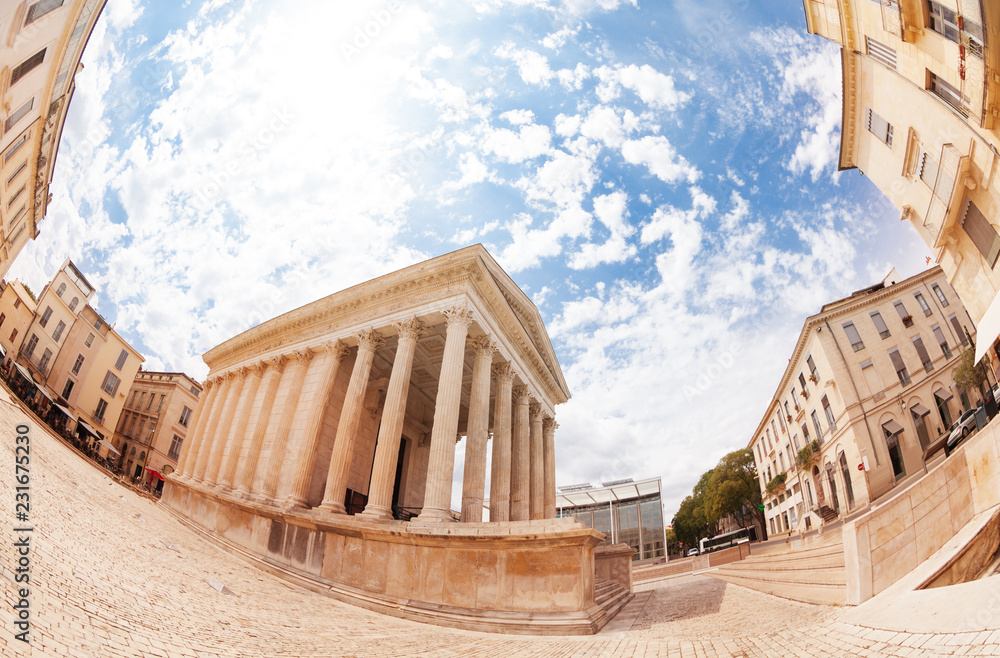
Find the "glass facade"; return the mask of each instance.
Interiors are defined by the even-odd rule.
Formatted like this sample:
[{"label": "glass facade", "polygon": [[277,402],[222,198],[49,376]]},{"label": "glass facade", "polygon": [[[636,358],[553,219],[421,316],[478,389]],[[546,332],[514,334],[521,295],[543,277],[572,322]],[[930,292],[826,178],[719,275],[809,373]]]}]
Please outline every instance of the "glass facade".
[{"label": "glass facade", "polygon": [[[642,497],[613,503],[605,503],[575,507],[564,507],[559,512],[560,517],[573,517],[584,524],[607,535],[601,545],[609,545],[613,543],[625,543],[636,549],[633,561],[665,557],[663,514],[659,493]],[[613,533],[611,525],[612,506],[616,523]]]}]

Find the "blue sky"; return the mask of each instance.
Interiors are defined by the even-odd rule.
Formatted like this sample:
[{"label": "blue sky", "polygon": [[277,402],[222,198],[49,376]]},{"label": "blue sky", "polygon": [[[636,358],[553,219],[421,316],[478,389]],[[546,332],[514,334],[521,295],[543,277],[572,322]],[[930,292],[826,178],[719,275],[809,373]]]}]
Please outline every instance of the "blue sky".
[{"label": "blue sky", "polygon": [[908,276],[925,267],[926,250],[872,185],[855,171],[835,173],[840,115],[840,55],[831,44],[807,34],[801,4],[739,0],[478,0],[449,3],[191,0],[178,7],[138,0],[110,0],[86,52],[59,153],[50,208],[39,239],[26,248],[10,273],[38,289],[69,256],[99,289],[97,309],[147,357],[145,368],[179,370],[204,378],[203,352],[255,323],[367,279],[472,243],[482,242],[540,308],[574,398],[558,409],[558,484],[661,475],[668,520],[701,474],[728,451],[745,446],[780,378],[803,320],[823,303],[880,280],[893,264]]}]

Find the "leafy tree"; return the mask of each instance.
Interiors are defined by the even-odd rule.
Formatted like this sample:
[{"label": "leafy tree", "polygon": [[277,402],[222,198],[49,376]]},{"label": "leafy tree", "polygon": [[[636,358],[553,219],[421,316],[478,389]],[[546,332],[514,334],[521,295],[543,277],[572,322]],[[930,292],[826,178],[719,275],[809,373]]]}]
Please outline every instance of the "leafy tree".
[{"label": "leafy tree", "polygon": [[981,390],[986,378],[983,368],[975,362],[975,358],[974,349],[970,348],[963,351],[958,362],[953,371],[953,378],[955,383],[967,391]]},{"label": "leafy tree", "polygon": [[666,540],[666,544],[668,553],[677,553],[679,550],[679,543],[674,529],[670,528],[665,530]]},{"label": "leafy tree", "polygon": [[35,295],[28,285],[27,284],[22,282],[22,286],[27,293],[33,301],[37,303],[37,300]]},{"label": "leafy tree", "polygon": [[713,471],[714,484],[713,489],[713,517],[717,521],[731,514],[743,527],[749,525],[755,517],[764,527],[764,516],[759,507],[762,502],[753,454],[749,447],[729,453],[724,456]]}]

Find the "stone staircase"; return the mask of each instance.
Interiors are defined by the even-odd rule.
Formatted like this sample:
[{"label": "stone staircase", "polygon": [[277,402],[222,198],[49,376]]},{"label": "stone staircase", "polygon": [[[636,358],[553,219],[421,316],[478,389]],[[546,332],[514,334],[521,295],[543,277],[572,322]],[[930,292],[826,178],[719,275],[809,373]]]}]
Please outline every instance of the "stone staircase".
[{"label": "stone staircase", "polygon": [[813,604],[842,605],[846,604],[846,569],[842,543],[837,542],[828,545],[775,555],[753,556],[741,561],[728,564],[704,574],[730,583],[789,599]]},{"label": "stone staircase", "polygon": [[634,595],[623,586],[612,581],[597,578],[595,581],[595,604],[601,607],[605,613],[604,619],[609,621],[629,603]]},{"label": "stone staircase", "polygon": [[823,519],[825,523],[830,523],[837,520],[839,517],[838,513],[833,509],[824,505],[819,508],[818,513]]}]

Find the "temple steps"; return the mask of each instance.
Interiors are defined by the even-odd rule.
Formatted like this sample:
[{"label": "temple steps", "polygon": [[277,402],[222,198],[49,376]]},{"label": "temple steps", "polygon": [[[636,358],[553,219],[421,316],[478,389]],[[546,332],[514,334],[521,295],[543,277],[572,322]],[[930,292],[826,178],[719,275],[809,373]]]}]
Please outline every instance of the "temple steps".
[{"label": "temple steps", "polygon": [[604,580],[599,578],[595,580],[595,604],[601,607],[605,612],[605,620],[610,620],[622,610],[629,602],[633,598],[634,594],[621,585],[612,581]]},{"label": "temple steps", "polygon": [[742,561],[728,564],[704,574],[733,584],[789,599],[813,604],[842,605],[846,604],[846,569],[842,543],[777,555],[752,556]]}]

